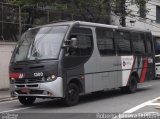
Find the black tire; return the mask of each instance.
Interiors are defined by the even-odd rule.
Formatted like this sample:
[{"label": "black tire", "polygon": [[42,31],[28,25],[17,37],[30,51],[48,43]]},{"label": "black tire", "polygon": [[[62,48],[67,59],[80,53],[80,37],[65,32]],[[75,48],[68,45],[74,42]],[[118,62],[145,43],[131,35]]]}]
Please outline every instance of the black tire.
[{"label": "black tire", "polygon": [[132,75],[129,81],[129,82],[128,86],[124,87],[121,87],[122,94],[123,93],[135,93],[137,89],[137,83],[136,76]]},{"label": "black tire", "polygon": [[128,93],[128,87],[121,87],[120,90],[121,88],[121,92],[125,94],[126,93]]},{"label": "black tire", "polygon": [[130,79],[129,84],[127,88],[128,89],[128,93],[135,93],[137,90],[137,81],[135,76],[133,74]]},{"label": "black tire", "polygon": [[35,102],[36,98],[34,97],[27,97],[19,96],[18,98],[20,103],[24,105],[31,105]]},{"label": "black tire", "polygon": [[71,83],[69,84],[68,85],[66,91],[65,100],[64,98],[64,103],[68,106],[73,106],[77,104],[79,100],[79,88],[76,84],[72,83]]}]

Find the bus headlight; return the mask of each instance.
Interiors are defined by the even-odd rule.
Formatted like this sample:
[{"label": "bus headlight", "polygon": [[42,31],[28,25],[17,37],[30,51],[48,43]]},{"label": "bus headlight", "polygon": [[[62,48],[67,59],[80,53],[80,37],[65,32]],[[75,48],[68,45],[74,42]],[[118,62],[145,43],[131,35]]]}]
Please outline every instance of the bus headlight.
[{"label": "bus headlight", "polygon": [[53,75],[51,77],[52,81],[54,78],[54,81],[56,77],[57,76]]},{"label": "bus headlight", "polygon": [[47,77],[46,81],[52,81],[56,80],[56,76],[54,75],[50,75],[52,76]]},{"label": "bus headlight", "polygon": [[14,84],[15,83],[15,79],[14,78],[10,78],[10,84]]}]

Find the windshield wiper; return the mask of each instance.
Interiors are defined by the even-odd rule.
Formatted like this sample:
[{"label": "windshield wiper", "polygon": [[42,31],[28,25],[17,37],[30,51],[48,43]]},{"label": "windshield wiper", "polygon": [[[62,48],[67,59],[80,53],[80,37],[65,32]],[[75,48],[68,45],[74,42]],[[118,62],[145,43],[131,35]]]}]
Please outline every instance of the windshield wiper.
[{"label": "windshield wiper", "polygon": [[16,47],[16,49],[15,54],[19,54],[19,49],[23,43],[24,41],[24,40],[20,42]]},{"label": "windshield wiper", "polygon": [[17,61],[14,63],[33,63],[31,62],[35,63],[39,63],[41,61],[37,60],[23,60],[21,61]]}]

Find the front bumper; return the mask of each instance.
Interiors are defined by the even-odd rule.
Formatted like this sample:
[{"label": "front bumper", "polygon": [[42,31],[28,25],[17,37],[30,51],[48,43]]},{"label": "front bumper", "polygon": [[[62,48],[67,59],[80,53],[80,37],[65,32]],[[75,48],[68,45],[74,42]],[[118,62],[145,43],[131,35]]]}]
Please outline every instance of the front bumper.
[{"label": "front bumper", "polygon": [[57,77],[57,79],[51,82],[37,83],[33,83],[17,84],[10,84],[11,95],[12,97],[19,96],[29,96],[40,97],[44,98],[43,97],[51,98],[58,97],[56,98],[65,96],[63,94],[63,81],[61,77]]}]

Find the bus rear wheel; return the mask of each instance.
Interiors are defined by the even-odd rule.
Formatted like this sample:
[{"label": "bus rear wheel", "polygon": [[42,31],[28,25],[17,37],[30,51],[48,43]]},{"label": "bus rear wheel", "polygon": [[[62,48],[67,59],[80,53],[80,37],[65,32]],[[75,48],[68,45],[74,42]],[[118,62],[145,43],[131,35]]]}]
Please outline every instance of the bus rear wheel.
[{"label": "bus rear wheel", "polygon": [[66,96],[64,100],[65,104],[68,106],[73,106],[77,104],[79,100],[79,88],[75,83],[72,83],[68,84],[66,92]]},{"label": "bus rear wheel", "polygon": [[128,86],[124,87],[121,87],[121,91],[124,93],[135,93],[137,90],[137,83],[136,76],[132,75],[129,81],[129,82]]},{"label": "bus rear wheel", "polygon": [[129,93],[135,93],[137,89],[137,81],[135,76],[133,75],[132,75],[129,82],[129,86],[127,86],[128,92]]},{"label": "bus rear wheel", "polygon": [[21,104],[26,105],[31,105],[35,102],[36,98],[34,97],[29,97],[23,96],[19,96],[18,99]]}]

